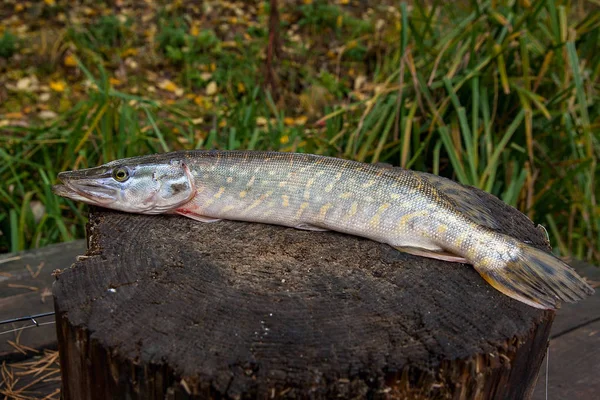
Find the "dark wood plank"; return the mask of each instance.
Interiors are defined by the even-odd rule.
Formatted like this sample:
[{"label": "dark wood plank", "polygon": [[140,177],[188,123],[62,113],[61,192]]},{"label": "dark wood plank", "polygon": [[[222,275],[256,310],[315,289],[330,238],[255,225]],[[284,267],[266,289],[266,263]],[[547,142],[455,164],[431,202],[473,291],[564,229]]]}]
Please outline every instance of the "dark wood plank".
[{"label": "dark wood plank", "polygon": [[[548,399],[563,399],[594,400],[600,398],[600,380],[599,376],[600,366],[600,320],[586,325],[552,340],[550,346],[548,369]],[[534,400],[545,400],[546,382],[545,375],[546,365],[544,361],[533,397]]]},{"label": "dark wood plank", "polygon": [[[79,240],[15,254],[5,254],[0,256],[0,320],[54,311],[51,290],[54,279],[51,272],[56,269],[64,269],[72,265],[78,255],[84,254],[86,247],[85,240]],[[20,352],[9,341],[17,342],[28,347],[39,350],[45,348],[56,348],[56,333],[54,324],[49,324],[12,333],[7,332],[20,327],[33,325],[31,321],[0,325],[0,360],[14,360],[29,357],[36,353],[30,351]],[[55,319],[51,317],[38,320],[40,324],[51,322]]]},{"label": "dark wood plank", "polygon": [[557,338],[573,330],[577,329],[600,319],[600,292],[596,288],[596,294],[580,302],[572,304],[565,304],[557,313],[551,332],[551,339]]},{"label": "dark wood plank", "polygon": [[[600,382],[597,371],[600,371],[600,289],[594,295],[582,301],[572,304],[564,304],[557,314],[552,327],[548,364],[548,399],[569,399],[594,400],[600,398]],[[600,281],[600,268],[579,261],[575,261],[570,264],[576,269],[578,273],[592,281]],[[533,396],[533,400],[546,400],[546,361],[544,361]]]},{"label": "dark wood plank", "polygon": [[[571,304],[564,304],[561,309],[557,311],[557,315],[553,324],[551,334],[551,338],[555,338],[561,335],[586,324],[600,319],[600,292],[597,290],[595,295],[588,298],[583,301]],[[574,260],[569,262],[579,274],[585,277],[590,281],[595,282],[600,282],[600,267],[594,266],[581,261]]]},{"label": "dark wood plank", "polygon": [[60,386],[61,384],[58,351],[44,350],[43,352],[33,357],[17,362],[7,364],[2,367],[2,371],[0,387],[0,394],[6,399],[37,399],[58,400],[60,397]]}]

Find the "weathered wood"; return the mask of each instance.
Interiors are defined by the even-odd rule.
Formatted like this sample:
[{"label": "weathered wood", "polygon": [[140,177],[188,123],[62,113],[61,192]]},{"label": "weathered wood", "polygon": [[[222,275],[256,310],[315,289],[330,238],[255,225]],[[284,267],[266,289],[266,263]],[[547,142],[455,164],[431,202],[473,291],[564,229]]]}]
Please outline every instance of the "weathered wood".
[{"label": "weathered wood", "polygon": [[[596,289],[596,293],[592,296],[579,302],[570,304],[566,304],[557,311],[557,316],[553,324],[551,332],[551,338],[556,338],[564,334],[595,321],[600,320],[600,291]],[[574,260],[570,262],[580,275],[585,277],[593,283],[600,283],[600,267],[584,263],[584,262]]]},{"label": "weathered wood", "polygon": [[[600,369],[600,320],[597,320],[550,341],[549,352],[547,390],[549,399],[564,399],[595,400],[600,398],[600,380],[598,376]],[[544,365],[533,399],[538,400],[546,399],[546,378]]]},{"label": "weathered wood", "polygon": [[[59,274],[54,289],[64,399],[121,398],[254,398],[281,397],[309,398],[350,397],[395,398],[527,398],[531,392],[545,352],[554,312],[534,309],[500,294],[484,282],[472,267],[412,256],[368,240],[331,232],[308,232],[274,226],[236,222],[204,224],[176,216],[144,216],[97,210],[90,217],[90,257]],[[490,196],[480,194],[503,223],[503,231],[541,247],[547,246],[544,235],[526,218]]]},{"label": "weathered wood", "polygon": [[[556,317],[551,330],[551,340],[549,346],[549,360],[543,362],[538,381],[533,396],[533,400],[559,399],[597,400],[600,396],[600,382],[597,371],[600,371],[600,289],[594,295],[582,301],[572,304],[566,304],[556,313]],[[576,260],[572,264],[579,274],[594,282],[600,282],[600,267],[586,264]],[[546,383],[546,368],[548,377]]]},{"label": "weathered wood", "polygon": [[[6,320],[12,318],[53,311],[53,302],[51,294],[51,288],[54,281],[52,274],[53,270],[67,267],[75,261],[77,255],[84,254],[86,248],[85,241],[81,240],[73,242],[60,244],[24,252],[0,255],[0,320]],[[34,325],[29,321],[0,326],[0,361],[13,361],[30,357],[36,353],[22,347],[20,352],[15,345],[9,342],[18,343],[38,351],[44,348],[56,348],[56,328],[50,324],[13,333],[5,333],[20,327]],[[42,323],[53,321],[53,316],[38,321]]]}]

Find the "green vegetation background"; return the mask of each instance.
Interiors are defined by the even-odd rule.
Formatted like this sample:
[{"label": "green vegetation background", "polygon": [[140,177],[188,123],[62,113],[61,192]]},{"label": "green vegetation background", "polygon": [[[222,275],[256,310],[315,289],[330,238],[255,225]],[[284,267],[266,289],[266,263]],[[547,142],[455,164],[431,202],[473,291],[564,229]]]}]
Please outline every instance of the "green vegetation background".
[{"label": "green vegetation background", "polygon": [[556,253],[600,261],[600,208],[597,203],[600,114],[600,13],[597,1],[512,0],[404,3],[354,0],[322,1],[279,1],[276,40],[269,40],[270,1],[243,2],[125,1],[74,2],[63,0],[26,1],[6,0],[0,7],[0,186],[0,252],[15,251],[83,237],[86,207],[52,195],[50,188],[60,170],[90,167],[117,158],[182,148],[261,149],[318,153],[370,162],[383,162],[442,175],[493,193],[547,228]]}]

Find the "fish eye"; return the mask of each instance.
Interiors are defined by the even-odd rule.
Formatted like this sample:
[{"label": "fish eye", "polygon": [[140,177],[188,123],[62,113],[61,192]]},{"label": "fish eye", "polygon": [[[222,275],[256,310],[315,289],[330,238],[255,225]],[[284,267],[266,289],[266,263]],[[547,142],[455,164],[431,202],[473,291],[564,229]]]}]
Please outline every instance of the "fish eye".
[{"label": "fish eye", "polygon": [[121,167],[114,170],[112,176],[113,174],[113,178],[119,182],[123,182],[127,180],[129,178],[130,174],[129,175],[129,170],[126,168]]}]

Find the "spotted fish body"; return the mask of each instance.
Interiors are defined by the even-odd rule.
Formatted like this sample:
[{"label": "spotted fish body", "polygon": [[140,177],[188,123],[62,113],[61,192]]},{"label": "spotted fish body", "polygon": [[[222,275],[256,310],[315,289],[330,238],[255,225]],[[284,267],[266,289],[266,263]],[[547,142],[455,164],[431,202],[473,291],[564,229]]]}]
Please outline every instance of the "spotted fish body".
[{"label": "spotted fish body", "polygon": [[[199,161],[191,171],[195,176],[197,194],[191,202],[176,210],[191,217],[197,215],[220,219],[242,220],[282,225],[303,229],[332,230],[365,237],[397,247],[410,247],[441,251],[439,237],[443,236],[456,244],[461,233],[470,228],[469,221],[456,213],[451,213],[453,204],[420,174],[409,170],[382,167],[345,160],[305,154],[231,152],[227,153],[216,153],[208,160]],[[450,215],[454,217],[450,230],[447,219]]]},{"label": "spotted fish body", "polygon": [[[274,224],[309,230],[332,230],[364,237],[393,246],[409,253],[452,261],[469,262],[493,286],[507,295],[537,308],[556,308],[560,301],[575,301],[594,291],[563,262],[552,255],[496,231],[496,221],[482,202],[465,188],[449,180],[425,173],[308,154],[238,151],[187,151],[119,160],[88,170],[60,173],[59,178],[66,184],[54,186],[57,194],[90,203],[131,212],[152,213],[177,213],[206,223],[226,219]],[[120,171],[127,177],[117,187],[109,179],[118,180]]]}]

